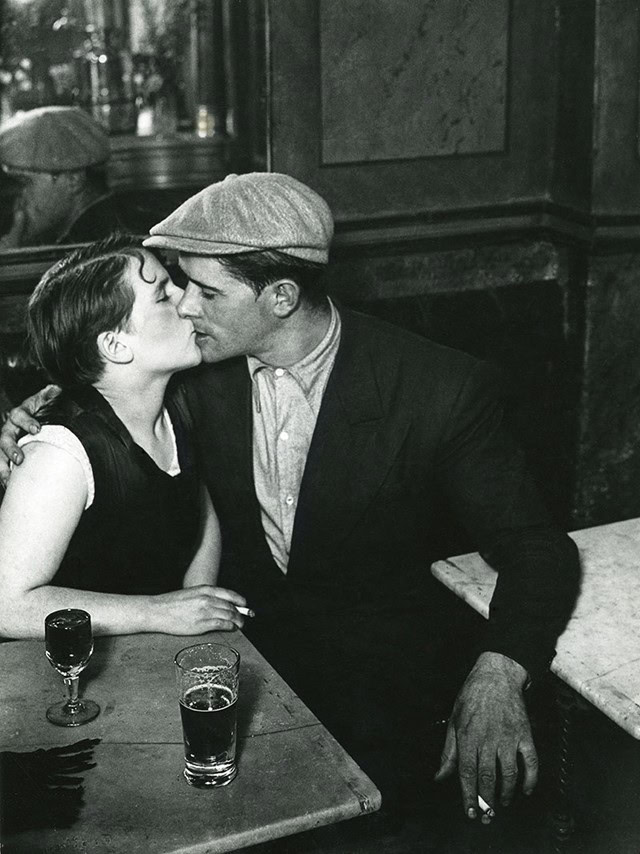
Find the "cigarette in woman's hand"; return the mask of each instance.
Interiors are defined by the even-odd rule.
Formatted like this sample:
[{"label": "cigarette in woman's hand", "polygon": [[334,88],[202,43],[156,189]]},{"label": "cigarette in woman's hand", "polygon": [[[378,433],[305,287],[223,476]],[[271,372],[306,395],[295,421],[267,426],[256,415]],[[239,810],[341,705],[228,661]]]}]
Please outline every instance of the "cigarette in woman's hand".
[{"label": "cigarette in woman's hand", "polygon": [[245,607],[236,605],[236,610],[241,614],[245,616],[251,617],[255,617],[255,613],[252,609]]}]

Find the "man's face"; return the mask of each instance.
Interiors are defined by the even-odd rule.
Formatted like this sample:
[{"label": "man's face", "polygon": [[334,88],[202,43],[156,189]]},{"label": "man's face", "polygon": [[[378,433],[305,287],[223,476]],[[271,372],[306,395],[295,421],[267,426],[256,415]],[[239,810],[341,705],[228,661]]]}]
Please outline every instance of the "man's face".
[{"label": "man's face", "polygon": [[189,281],[178,307],[179,315],[192,319],[196,332],[196,340],[205,362],[216,362],[239,355],[254,355],[260,358],[271,349],[277,331],[270,305],[271,288],[266,288],[258,298],[249,286],[239,281],[215,258],[180,254],[179,264]]},{"label": "man's face", "polygon": [[25,213],[25,227],[20,241],[24,246],[32,243],[55,242],[62,233],[76,204],[74,184],[67,173],[34,173],[20,174],[21,191],[16,203]]}]

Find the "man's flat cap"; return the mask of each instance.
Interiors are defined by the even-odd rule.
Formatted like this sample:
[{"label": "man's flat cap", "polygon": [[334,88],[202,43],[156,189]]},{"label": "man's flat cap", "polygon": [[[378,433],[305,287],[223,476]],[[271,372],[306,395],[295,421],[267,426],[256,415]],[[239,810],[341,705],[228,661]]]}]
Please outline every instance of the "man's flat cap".
[{"label": "man's flat cap", "polygon": [[46,106],[16,115],[0,129],[0,162],[6,171],[52,172],[77,170],[105,162],[109,156],[109,142],[107,133],[80,108],[72,107]]},{"label": "man's flat cap", "polygon": [[333,218],[328,205],[315,191],[292,177],[276,173],[249,173],[240,175],[233,174],[201,191],[186,201],[164,220],[151,228],[149,237],[142,242],[144,246],[171,249],[199,255],[212,256],[263,250],[279,250],[292,256],[321,263],[327,263],[329,246],[333,233]]}]

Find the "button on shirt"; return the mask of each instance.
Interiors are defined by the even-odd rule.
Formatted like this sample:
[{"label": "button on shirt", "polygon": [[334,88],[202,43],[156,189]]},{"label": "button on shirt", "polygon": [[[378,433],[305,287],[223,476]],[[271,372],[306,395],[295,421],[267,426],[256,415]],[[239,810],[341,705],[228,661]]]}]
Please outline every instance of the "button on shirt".
[{"label": "button on shirt", "polygon": [[256,494],[261,508],[261,517],[266,539],[275,562],[283,572],[287,571],[294,522],[300,487],[308,453],[327,382],[334,364],[340,340],[341,318],[331,302],[331,318],[328,330],[321,342],[303,359],[288,368],[268,366],[256,357],[248,357],[247,362],[253,385],[253,463]]}]

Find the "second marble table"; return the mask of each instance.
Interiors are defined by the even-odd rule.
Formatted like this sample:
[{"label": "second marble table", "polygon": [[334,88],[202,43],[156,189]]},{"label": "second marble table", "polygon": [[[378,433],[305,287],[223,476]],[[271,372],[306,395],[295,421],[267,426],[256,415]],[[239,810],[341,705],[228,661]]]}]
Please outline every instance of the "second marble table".
[{"label": "second marble table", "polygon": [[[570,534],[578,546],[581,555],[582,577],[579,596],[572,616],[556,647],[557,653],[551,665],[551,671],[635,739],[640,739],[640,518],[577,531]],[[498,575],[475,553],[453,557],[436,563],[431,567],[434,576],[486,618]]]}]

